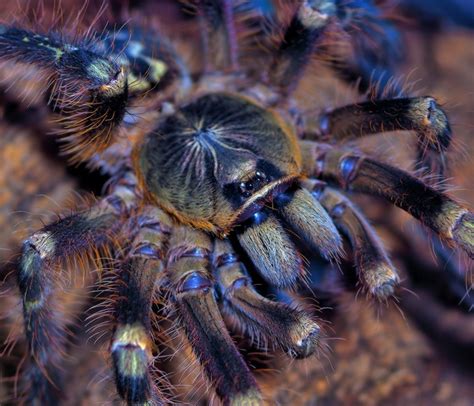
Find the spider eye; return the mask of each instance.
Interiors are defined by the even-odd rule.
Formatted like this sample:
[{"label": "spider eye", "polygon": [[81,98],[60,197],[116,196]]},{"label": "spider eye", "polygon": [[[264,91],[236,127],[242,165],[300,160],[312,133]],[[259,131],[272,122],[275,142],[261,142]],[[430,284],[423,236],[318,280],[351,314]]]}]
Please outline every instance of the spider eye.
[{"label": "spider eye", "polygon": [[256,174],[256,178],[258,181],[264,183],[262,182],[267,182],[267,176],[263,173],[259,171],[257,171]]},{"label": "spider eye", "polygon": [[256,171],[254,176],[250,179],[246,181],[242,181],[239,185],[238,189],[243,198],[247,198],[251,197],[254,192],[262,188],[265,184],[269,183],[269,178],[261,171]]},{"label": "spider eye", "polygon": [[250,181],[246,182],[241,182],[239,186],[239,188],[240,192],[243,197],[250,197],[254,188],[254,184]]}]

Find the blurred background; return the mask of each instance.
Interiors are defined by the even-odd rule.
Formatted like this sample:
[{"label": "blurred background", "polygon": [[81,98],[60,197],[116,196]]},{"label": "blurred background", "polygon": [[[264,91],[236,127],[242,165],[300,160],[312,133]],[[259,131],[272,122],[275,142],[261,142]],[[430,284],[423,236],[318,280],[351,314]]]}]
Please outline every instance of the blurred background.
[{"label": "blurred background", "polygon": [[[358,196],[357,201],[377,229],[404,279],[396,300],[378,306],[350,287],[354,277],[349,257],[335,283],[324,273],[314,274],[312,290],[323,293],[315,297],[308,294],[308,303],[318,305],[318,316],[327,320],[325,344],[329,347],[317,358],[288,362],[288,358],[246,350],[269,404],[292,405],[377,405],[381,404],[472,405],[474,398],[474,308],[472,263],[456,252],[438,246],[407,215],[382,203]],[[16,257],[22,240],[30,233],[91,193],[99,194],[105,180],[100,174],[91,174],[83,167],[71,167],[58,153],[56,142],[39,123],[34,108],[15,97],[15,89],[5,84],[6,74],[0,67],[0,229],[0,275],[4,281],[0,290],[0,342],[6,342],[0,352],[0,404],[17,404],[13,397],[15,377],[24,353],[21,319],[14,273]],[[397,57],[390,61],[373,55],[374,81],[383,83],[390,77],[398,78],[411,95],[433,95],[448,113],[454,134],[453,150],[449,152],[449,190],[452,195],[474,208],[474,44],[474,3],[470,0],[372,0],[354,2],[361,8],[380,7],[384,30],[395,32]],[[65,21],[80,12],[85,26],[93,21],[99,31],[107,24],[140,23],[144,21],[172,39],[192,69],[202,63],[202,55],[195,45],[199,36],[199,25],[187,2],[139,0],[78,3],[72,0],[41,1],[41,6],[30,1],[4,0],[0,6],[0,20],[4,23],[14,20],[35,25],[40,17],[42,27],[47,27],[60,9]],[[106,344],[95,345],[87,339],[87,332],[75,327],[76,338],[70,347],[71,355],[66,369],[68,405],[115,404],[106,355]],[[326,62],[315,58],[294,96],[310,109],[317,111],[361,100],[363,80],[348,83]],[[359,142],[356,147],[409,170],[413,160],[414,138],[408,135],[387,134]],[[204,390],[196,390],[190,399],[185,385],[198,382],[193,374],[180,372],[181,354],[164,362],[163,368],[176,374],[175,383],[183,393],[178,402],[217,404]],[[240,4],[255,20],[278,25],[280,9],[294,5],[289,0],[252,0]],[[85,305],[66,293],[62,297],[71,312],[81,312]],[[259,49],[253,48],[249,55],[259,55]]]}]

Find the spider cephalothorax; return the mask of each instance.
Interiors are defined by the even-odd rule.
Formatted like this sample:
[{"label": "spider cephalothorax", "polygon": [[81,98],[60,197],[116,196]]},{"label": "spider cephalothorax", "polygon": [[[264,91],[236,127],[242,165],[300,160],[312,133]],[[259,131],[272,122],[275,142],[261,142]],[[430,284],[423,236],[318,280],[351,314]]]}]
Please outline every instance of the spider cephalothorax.
[{"label": "spider cephalothorax", "polygon": [[[18,284],[22,294],[26,336],[31,357],[24,373],[31,383],[28,399],[54,405],[60,397],[61,379],[59,368],[65,343],[64,321],[54,316],[57,265],[78,256],[105,251],[115,270],[111,275],[98,279],[114,323],[110,349],[118,394],[130,404],[166,403],[154,366],[159,327],[154,315],[165,313],[176,322],[220,399],[227,404],[259,404],[263,401],[256,381],[228,332],[223,313],[257,343],[267,343],[298,359],[314,354],[319,342],[320,327],[313,313],[265,296],[267,291],[297,290],[305,279],[306,269],[301,250],[331,261],[342,256],[342,235],[349,240],[360,281],[369,294],[382,301],[393,294],[400,277],[372,228],[344,194],[344,189],[382,197],[413,215],[451,244],[461,246],[472,259],[474,255],[473,214],[437,188],[406,172],[346,148],[337,147],[334,141],[349,140],[363,135],[396,130],[409,130],[417,132],[419,166],[443,176],[445,152],[452,138],[446,115],[431,97],[373,100],[328,111],[321,116],[319,129],[311,125],[316,120],[300,110],[290,94],[316,45],[343,7],[355,7],[330,1],[303,1],[297,6],[291,21],[264,74],[255,75],[255,66],[239,68],[232,2],[224,0],[199,3],[198,16],[206,28],[202,38],[207,60],[232,67],[229,73],[201,72],[194,87],[183,62],[166,41],[154,46],[153,39],[140,29],[130,35],[130,42],[124,41],[122,31],[97,38],[98,45],[69,43],[59,36],[38,35],[31,31],[4,26],[0,29],[0,58],[44,73],[48,79],[45,88],[52,114],[59,118],[57,132],[67,139],[73,159],[98,167],[110,178],[106,194],[91,207],[44,227],[25,241],[18,269]],[[142,90],[151,98],[153,125],[138,137],[134,132],[133,102]],[[265,280],[265,290],[253,288],[252,276]],[[126,137],[113,137],[123,120]],[[226,48],[213,59],[208,50]],[[363,64],[373,66],[369,57]],[[259,81],[262,89],[252,88]],[[249,97],[258,93],[258,101]]]},{"label": "spider cephalothorax", "polygon": [[[174,114],[165,118],[145,139],[138,147],[136,167],[144,189],[157,204],[180,221],[225,237],[237,226],[244,225],[238,233],[240,243],[247,248],[250,256],[271,282],[284,287],[294,283],[302,269],[302,261],[295,253],[295,249],[275,214],[277,212],[300,234],[312,242],[313,248],[322,250],[324,255],[336,255],[340,250],[341,242],[337,231],[327,214],[309,192],[297,186],[303,175],[300,150],[294,133],[276,114],[243,97],[220,93],[213,93],[201,97],[180,109]],[[265,240],[274,245],[275,253],[264,258],[252,246]],[[311,232],[311,228],[319,228],[317,235]],[[274,214],[264,206],[273,206]]]},{"label": "spider cephalothorax", "polygon": [[148,135],[139,149],[137,161],[138,170],[142,174],[144,186],[162,207],[183,221],[204,229],[225,235],[237,224],[251,217],[271,194],[286,189],[301,173],[301,159],[295,135],[283,125],[279,117],[250,100],[237,96],[216,93],[206,95],[181,108],[173,115],[165,118],[152,133]]}]

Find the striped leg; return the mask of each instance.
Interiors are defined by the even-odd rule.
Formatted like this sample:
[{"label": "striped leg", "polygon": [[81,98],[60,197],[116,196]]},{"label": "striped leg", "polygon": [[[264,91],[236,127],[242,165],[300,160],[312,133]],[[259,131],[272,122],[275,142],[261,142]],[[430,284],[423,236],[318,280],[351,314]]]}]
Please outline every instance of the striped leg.
[{"label": "striped leg", "polygon": [[389,259],[387,254],[374,230],[367,222],[361,214],[347,198],[334,190],[327,188],[321,195],[320,200],[323,205],[330,214],[338,228],[349,238],[354,254],[354,258],[357,270],[362,283],[368,289],[369,293],[379,299],[385,299],[394,293],[394,288],[399,280],[397,271]]},{"label": "striped leg", "polygon": [[56,404],[61,389],[59,370],[65,343],[65,321],[55,305],[54,291],[59,280],[64,276],[60,267],[79,255],[90,253],[105,246],[112,235],[110,231],[116,229],[117,219],[115,210],[107,201],[103,202],[87,211],[67,217],[40,230],[24,242],[18,277],[18,283],[22,294],[25,329],[31,361],[26,372],[25,381],[29,384],[28,397],[29,402],[37,401],[41,404]]},{"label": "striped leg", "polygon": [[198,9],[201,25],[203,46],[205,55],[205,70],[209,70],[212,67],[216,68],[229,67],[233,70],[238,70],[238,49],[235,25],[234,24],[234,2],[231,0],[199,0],[198,5]]},{"label": "striped leg", "polygon": [[217,394],[222,400],[225,405],[261,405],[261,396],[256,381],[232,340],[226,328],[215,299],[214,285],[210,271],[210,257],[212,250],[212,244],[207,234],[184,227],[177,227],[173,231],[170,241],[169,252],[168,275],[173,286],[175,306],[176,310],[180,317],[183,328],[196,356],[201,364],[208,378],[212,382]]},{"label": "striped leg", "polygon": [[417,136],[417,170],[422,168],[429,174],[443,176],[445,169],[445,154],[450,145],[452,136],[449,122],[445,113],[432,97],[417,97],[382,100],[374,100],[338,108],[322,115],[320,119],[321,129],[323,136],[330,137],[332,141],[338,140],[345,141],[368,135],[397,131],[414,131]]},{"label": "striped leg", "polygon": [[316,2],[309,0],[304,0],[298,7],[291,21],[284,34],[284,37],[280,45],[270,72],[270,80],[288,93],[294,90],[306,67],[311,60],[311,56],[319,41],[323,38],[330,25],[331,19],[335,16],[336,10],[335,4],[331,1]]},{"label": "striped leg", "polygon": [[129,404],[145,404],[149,402],[156,404],[162,404],[166,403],[159,391],[154,386],[154,381],[149,369],[153,361],[152,347],[153,343],[152,326],[150,317],[157,278],[162,277],[163,271],[163,259],[165,251],[165,245],[171,225],[167,215],[155,208],[149,208],[146,212],[138,217],[139,230],[132,244],[132,248],[118,269],[118,279],[116,285],[116,297],[114,301],[116,324],[111,346],[111,350],[117,388],[119,394]]},{"label": "striped leg", "polygon": [[406,172],[378,161],[332,148],[326,145],[304,141],[301,142],[304,158],[305,173],[336,184],[346,189],[382,197],[411,214],[423,224],[430,228],[446,240],[460,246],[470,257],[474,259],[474,214],[466,208],[462,206],[446,195]]},{"label": "striped leg", "polygon": [[57,131],[65,142],[64,149],[77,162],[88,159],[98,152],[105,150],[113,141],[113,130],[122,122],[128,98],[128,84],[124,69],[113,60],[97,53],[95,49],[85,43],[73,43],[65,41],[63,37],[53,33],[45,35],[11,26],[0,25],[0,62],[4,61],[26,65],[37,75],[34,80],[42,85],[45,93],[49,93],[49,102],[52,109],[59,114],[58,120],[60,127]]}]

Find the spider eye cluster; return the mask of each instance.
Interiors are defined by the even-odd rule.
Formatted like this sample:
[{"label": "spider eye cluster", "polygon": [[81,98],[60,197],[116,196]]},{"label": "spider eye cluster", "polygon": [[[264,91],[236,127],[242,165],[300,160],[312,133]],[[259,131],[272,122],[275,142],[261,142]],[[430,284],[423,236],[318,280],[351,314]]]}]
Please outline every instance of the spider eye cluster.
[{"label": "spider eye cluster", "polygon": [[240,182],[239,187],[239,191],[243,198],[247,198],[251,197],[254,192],[269,182],[269,180],[265,173],[256,170],[255,175],[252,179],[245,181]]},{"label": "spider eye cluster", "polygon": [[146,136],[136,149],[135,164],[143,189],[152,200],[181,221],[209,231],[224,234],[259,210],[273,195],[285,189],[301,175],[300,151],[295,136],[275,113],[260,106],[251,100],[240,96],[223,93],[212,93],[200,97],[159,122],[155,130]]}]

